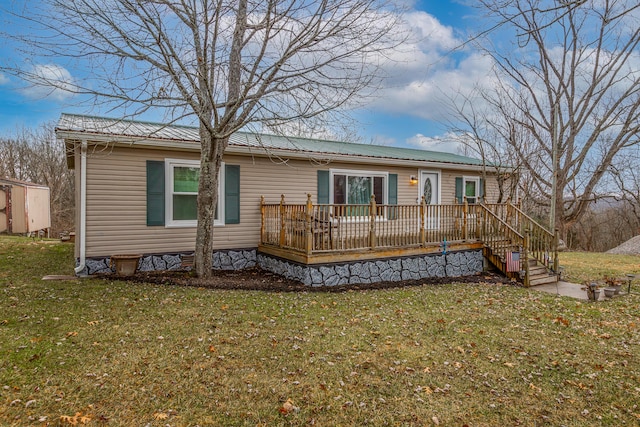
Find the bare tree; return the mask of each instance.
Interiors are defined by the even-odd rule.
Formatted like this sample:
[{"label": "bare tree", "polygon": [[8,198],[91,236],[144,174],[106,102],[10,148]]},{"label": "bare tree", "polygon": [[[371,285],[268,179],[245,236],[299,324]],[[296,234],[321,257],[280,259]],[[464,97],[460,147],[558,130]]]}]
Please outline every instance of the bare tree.
[{"label": "bare tree", "polygon": [[49,123],[34,129],[24,128],[17,130],[14,134],[0,137],[0,177],[11,178],[49,186],[50,191],[51,229],[54,234],[64,231],[72,230],[74,225],[74,172],[68,170],[66,163],[65,147],[59,144],[56,140],[53,123]]},{"label": "bare tree", "polygon": [[[544,0],[481,0],[482,6],[502,24],[501,28],[512,36],[511,47],[503,39],[498,43],[485,42],[484,49],[495,60],[497,81],[500,85],[495,92],[493,106],[513,118],[514,132],[527,137],[508,140],[510,147],[521,161],[530,177],[531,190],[548,206],[553,197],[557,208],[554,221],[564,239],[568,230],[583,216],[594,199],[608,169],[626,148],[638,144],[640,129],[640,31],[639,4],[634,0],[568,1],[564,2]],[[554,173],[557,179],[556,192],[552,193]],[[554,149],[558,160],[554,166]]]},{"label": "bare tree", "polygon": [[640,163],[640,147],[636,146],[634,150],[627,150],[624,157],[610,166],[609,171],[617,190],[617,200],[626,202],[635,217],[637,222],[640,222],[640,170],[638,166]]},{"label": "bare tree", "polygon": [[273,128],[291,121],[323,117],[352,105],[365,90],[373,88],[379,76],[377,72],[386,53],[401,41],[397,30],[399,16],[385,0],[109,0],[42,0],[39,10],[13,11],[26,23],[36,27],[41,37],[23,36],[28,49],[57,58],[64,57],[79,65],[86,64],[87,79],[68,81],[49,77],[47,73],[25,70],[24,66],[5,66],[5,70],[18,74],[32,83],[115,101],[118,106],[136,106],[134,113],[156,108],[165,108],[173,121],[189,116],[197,118],[201,143],[195,269],[199,277],[211,276],[214,208],[218,197],[217,185],[222,156],[230,135],[241,128],[253,125]]},{"label": "bare tree", "polygon": [[[470,93],[459,92],[454,95],[445,95],[446,99],[445,106],[448,118],[446,122],[450,133],[458,143],[462,144],[464,154],[476,156],[482,160],[484,182],[487,182],[486,176],[489,172],[496,177],[498,188],[497,203],[502,203],[508,199],[515,200],[522,170],[522,165],[519,159],[509,148],[509,139],[526,137],[513,132],[513,120],[509,115],[501,114],[490,106],[491,98],[484,89],[477,87]],[[513,141],[513,143],[523,144],[523,141]]]}]

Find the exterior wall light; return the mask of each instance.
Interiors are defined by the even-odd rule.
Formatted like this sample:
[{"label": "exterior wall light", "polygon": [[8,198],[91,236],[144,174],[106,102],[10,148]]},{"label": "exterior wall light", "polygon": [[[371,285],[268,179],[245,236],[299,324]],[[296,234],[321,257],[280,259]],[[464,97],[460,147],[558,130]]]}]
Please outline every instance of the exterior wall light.
[{"label": "exterior wall light", "polygon": [[415,175],[411,175],[409,181],[411,185],[414,185],[418,183],[418,180],[416,176]]}]

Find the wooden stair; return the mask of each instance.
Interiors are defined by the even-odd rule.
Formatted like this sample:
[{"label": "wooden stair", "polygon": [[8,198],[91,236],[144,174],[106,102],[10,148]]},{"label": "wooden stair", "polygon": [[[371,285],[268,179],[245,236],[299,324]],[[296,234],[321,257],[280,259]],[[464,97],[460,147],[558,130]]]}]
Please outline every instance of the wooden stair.
[{"label": "wooden stair", "polygon": [[[547,230],[525,214],[518,208],[509,204],[505,213],[507,217],[501,217],[498,212],[491,211],[487,206],[483,205],[484,228],[493,232],[484,232],[481,237],[484,243],[483,254],[487,260],[508,277],[522,282],[526,287],[557,283],[559,277],[553,272],[553,268],[557,268],[557,236]],[[507,254],[512,251],[520,253],[521,270],[517,272],[507,272]]]},{"label": "wooden stair", "polygon": [[557,283],[558,279],[557,274],[552,273],[548,268],[543,265],[539,264],[536,259],[528,259],[529,267],[529,276],[528,285],[529,287],[547,284],[553,284]]}]

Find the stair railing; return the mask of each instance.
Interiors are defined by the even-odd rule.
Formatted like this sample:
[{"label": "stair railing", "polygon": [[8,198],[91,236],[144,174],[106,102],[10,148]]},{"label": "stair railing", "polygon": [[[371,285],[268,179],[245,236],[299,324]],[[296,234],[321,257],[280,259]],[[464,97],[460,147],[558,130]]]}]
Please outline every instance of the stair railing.
[{"label": "stair railing", "polygon": [[527,255],[525,234],[523,235],[501,218],[489,208],[483,204],[479,204],[483,217],[481,235],[479,236],[489,250],[485,254],[490,261],[506,275],[515,278],[520,272],[508,272],[507,269],[506,257],[507,251],[512,251],[515,247],[519,251],[523,249],[521,253],[521,266],[524,266],[526,272],[527,260]]},{"label": "stair railing", "polygon": [[512,203],[507,202],[507,219],[515,219],[513,222],[507,221],[513,223],[518,224],[518,228],[522,235],[526,231],[529,236],[529,241],[527,247],[528,255],[534,258],[541,264],[555,272],[558,272],[558,242],[557,229],[554,234],[548,230],[533,219]]}]

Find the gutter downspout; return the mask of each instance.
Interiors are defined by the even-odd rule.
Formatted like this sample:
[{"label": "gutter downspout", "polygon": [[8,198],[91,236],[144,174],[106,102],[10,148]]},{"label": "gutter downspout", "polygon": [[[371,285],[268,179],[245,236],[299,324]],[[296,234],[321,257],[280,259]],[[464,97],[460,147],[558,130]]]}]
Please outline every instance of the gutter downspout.
[{"label": "gutter downspout", "polygon": [[86,164],[87,142],[84,138],[81,142],[80,182],[80,227],[78,236],[80,245],[79,252],[79,265],[74,270],[77,275],[83,272],[86,266]]}]

